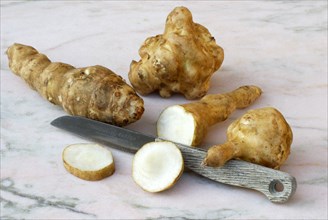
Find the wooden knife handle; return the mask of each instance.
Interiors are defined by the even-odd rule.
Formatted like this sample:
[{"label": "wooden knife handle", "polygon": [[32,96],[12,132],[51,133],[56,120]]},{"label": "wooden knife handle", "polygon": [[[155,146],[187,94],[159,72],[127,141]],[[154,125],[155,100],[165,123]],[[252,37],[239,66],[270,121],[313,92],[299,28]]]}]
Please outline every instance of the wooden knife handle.
[{"label": "wooden knife handle", "polygon": [[202,165],[202,162],[206,155],[206,151],[202,149],[189,147],[179,144],[177,144],[183,154],[185,166],[194,172],[212,180],[222,183],[242,187],[256,190],[263,193],[271,201],[277,203],[284,203],[295,193],[297,185],[296,179],[287,173],[262,166],[239,160],[229,160],[224,166],[217,168],[210,167]]}]

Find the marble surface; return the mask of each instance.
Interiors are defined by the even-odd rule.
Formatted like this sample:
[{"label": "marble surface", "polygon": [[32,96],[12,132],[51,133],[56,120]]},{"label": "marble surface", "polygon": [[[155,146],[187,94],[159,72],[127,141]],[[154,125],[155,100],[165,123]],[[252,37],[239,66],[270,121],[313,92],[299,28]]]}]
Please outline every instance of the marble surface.
[{"label": "marble surface", "polygon": [[[167,1],[97,1],[1,1],[1,192],[1,219],[212,219],[327,219],[327,1],[321,1]],[[72,176],[64,169],[61,154],[66,145],[89,142],[50,126],[51,120],[66,114],[62,109],[47,102],[9,70],[7,58],[5,54],[6,48],[15,42],[31,45],[49,56],[50,60],[65,62],[80,67],[99,64],[110,68],[128,81],[127,75],[131,59],[139,60],[138,51],[141,44],[147,37],[162,33],[166,17],[173,8],[182,5],[188,7],[192,12],[195,21],[207,27],[225,51],[225,58],[222,68],[213,75],[209,93],[221,93],[230,91],[242,85],[253,84],[260,86],[264,92],[261,98],[248,109],[235,111],[228,120],[212,127],[204,143],[204,147],[225,142],[225,131],[231,122],[248,110],[272,105],[282,112],[291,126],[294,134],[291,155],[281,169],[297,178],[298,186],[296,193],[286,204],[273,204],[263,195],[254,191],[213,182],[191,173],[185,173],[173,189],[157,194],[145,193],[131,179],[131,164],[133,155],[112,149],[116,164],[116,172],[112,177],[96,182],[88,182]],[[176,95],[169,99],[163,99],[155,94],[144,97],[146,111],[141,120],[127,127],[155,136],[156,119],[163,108],[169,105],[188,102],[181,96]]]}]

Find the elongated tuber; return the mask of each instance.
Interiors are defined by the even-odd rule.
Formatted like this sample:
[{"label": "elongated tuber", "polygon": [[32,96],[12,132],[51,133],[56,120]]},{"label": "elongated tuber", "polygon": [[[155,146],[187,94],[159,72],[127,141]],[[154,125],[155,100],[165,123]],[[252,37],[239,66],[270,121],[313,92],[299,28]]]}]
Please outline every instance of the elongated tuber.
[{"label": "elongated tuber", "polygon": [[251,104],[260,96],[262,92],[260,88],[255,86],[243,86],[229,93],[223,94],[211,94],[207,95],[200,100],[195,102],[179,105],[174,105],[167,108],[161,113],[157,122],[157,135],[161,138],[188,145],[195,146],[199,145],[206,135],[209,127],[219,122],[226,120],[229,115],[237,108],[245,108]]},{"label": "elongated tuber", "polygon": [[81,179],[93,181],[100,180],[109,176],[113,174],[115,170],[115,166],[112,154],[109,150],[97,144],[89,143],[91,144],[73,144],[66,147],[63,152],[62,155],[64,166],[68,172]]},{"label": "elongated tuber", "polygon": [[204,26],[193,22],[191,13],[186,7],[176,7],[168,16],[166,21],[165,30],[163,34],[147,38],[139,50],[141,60],[137,62],[133,60],[130,66],[129,79],[132,85],[139,94],[146,95],[155,91],[159,91],[159,94],[163,97],[169,97],[174,93],[181,93],[188,99],[194,99],[202,97],[207,93],[210,83],[210,79],[214,72],[220,68],[224,58],[224,51],[216,42],[214,38]]},{"label": "elongated tuber", "polygon": [[83,116],[93,119],[121,126],[137,121],[142,115],[144,110],[143,101],[135,92],[122,78],[107,68],[98,65],[84,68],[76,68],[68,64],[56,62],[51,62],[46,55],[40,53],[32,47],[20,44],[13,44],[7,51],[10,69],[26,81],[30,87],[37,91],[46,99],[54,104],[62,106],[68,114]]},{"label": "elongated tuber", "polygon": [[216,145],[210,148],[204,161],[204,165],[213,166],[215,167],[224,165],[227,161],[233,158],[236,158],[279,170],[280,167],[288,157],[290,153],[290,148],[293,137],[292,130],[281,113],[276,108],[269,107],[249,111],[240,118],[236,120],[228,127],[227,134],[227,142],[221,145]]}]

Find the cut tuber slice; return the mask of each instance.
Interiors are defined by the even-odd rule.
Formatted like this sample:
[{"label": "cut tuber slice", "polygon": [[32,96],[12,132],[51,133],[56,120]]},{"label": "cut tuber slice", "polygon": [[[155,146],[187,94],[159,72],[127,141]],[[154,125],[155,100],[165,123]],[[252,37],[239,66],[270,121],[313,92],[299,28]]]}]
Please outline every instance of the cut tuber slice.
[{"label": "cut tuber slice", "polygon": [[226,120],[231,113],[235,111],[235,109],[239,109],[247,107],[253,103],[260,96],[262,92],[260,88],[256,86],[243,86],[231,92],[223,94],[211,94],[207,95],[198,101],[180,105],[174,105],[167,108],[161,113],[157,122],[157,133],[158,137],[168,140],[187,145],[196,146],[200,144],[206,135],[209,127],[219,122]]},{"label": "cut tuber slice", "polygon": [[144,145],[135,155],[133,160],[133,164],[132,173],[134,181],[144,190],[150,192],[158,192],[163,191],[172,187],[177,181],[183,173],[184,164],[182,155],[180,150],[174,143],[166,141],[161,142],[151,142]]},{"label": "cut tuber slice", "polygon": [[67,146],[64,150],[62,155],[64,166],[68,172],[82,179],[91,181],[100,180],[113,174],[115,170],[115,167],[113,157],[109,150],[97,144],[89,143],[91,144],[75,144]]}]

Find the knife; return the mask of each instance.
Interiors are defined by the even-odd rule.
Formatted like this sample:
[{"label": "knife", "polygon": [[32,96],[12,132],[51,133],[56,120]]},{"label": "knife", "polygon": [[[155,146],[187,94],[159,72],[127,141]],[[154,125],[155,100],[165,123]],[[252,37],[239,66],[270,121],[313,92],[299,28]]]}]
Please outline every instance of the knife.
[{"label": "knife", "polygon": [[[230,160],[223,166],[218,168],[208,167],[201,164],[206,155],[206,151],[202,149],[188,146],[179,143],[175,143],[181,151],[184,159],[184,165],[192,171],[200,175],[215,181],[226,184],[236,186],[252,189],[261,192],[271,201],[275,203],[283,203],[289,200],[295,192],[297,185],[295,177],[287,173],[251,163],[239,160]],[[116,126],[79,116],[62,116],[52,121],[51,125],[87,139],[121,150],[132,153],[136,153],[144,144],[155,141],[161,141],[162,139],[149,135],[143,134],[139,132]]]}]

